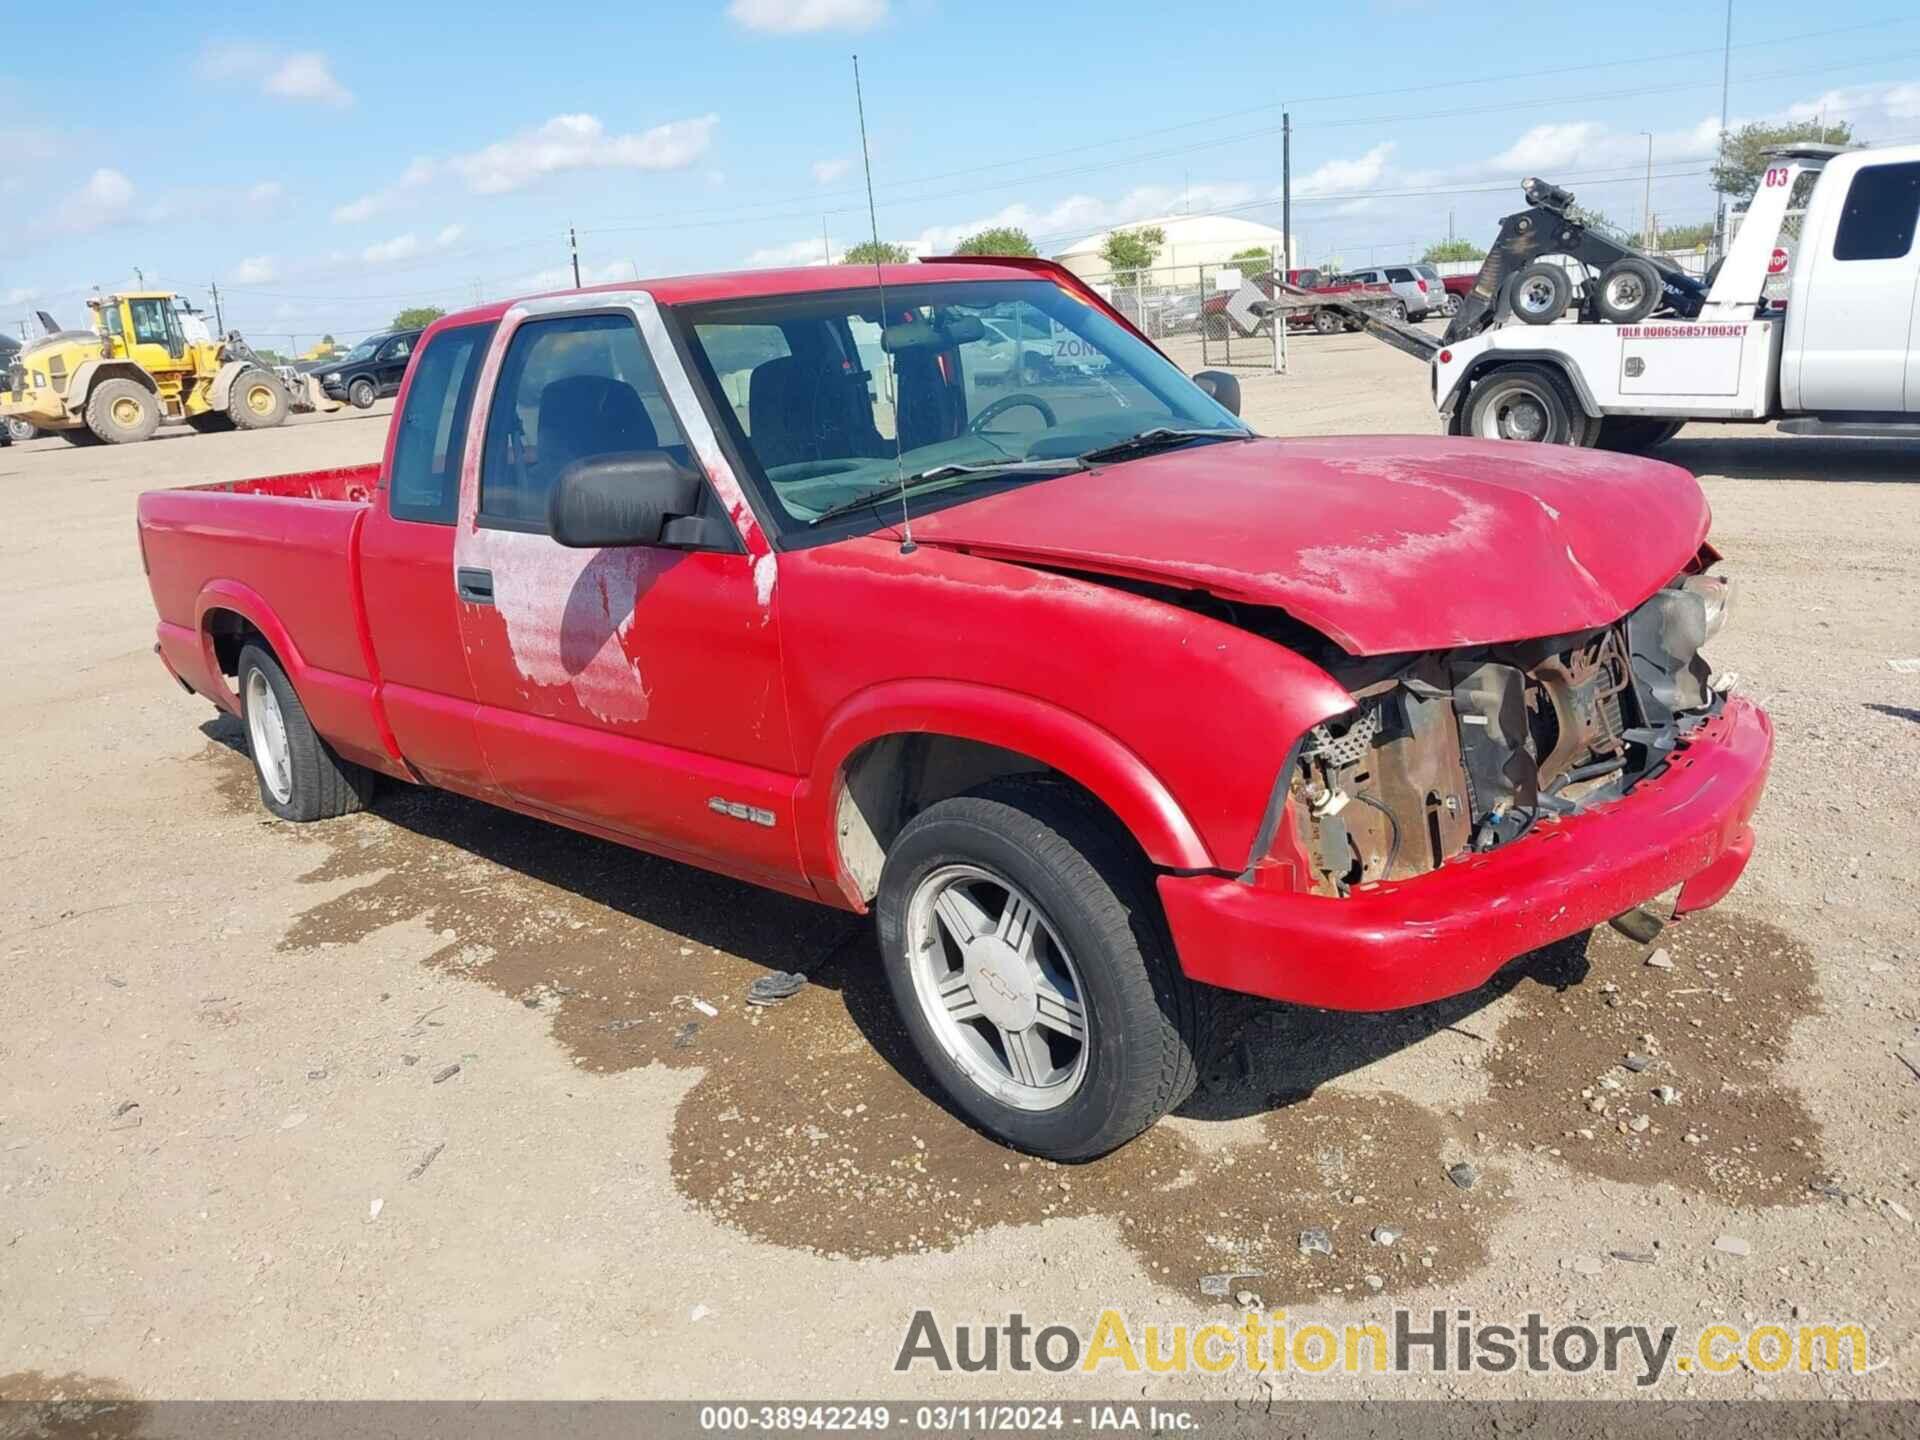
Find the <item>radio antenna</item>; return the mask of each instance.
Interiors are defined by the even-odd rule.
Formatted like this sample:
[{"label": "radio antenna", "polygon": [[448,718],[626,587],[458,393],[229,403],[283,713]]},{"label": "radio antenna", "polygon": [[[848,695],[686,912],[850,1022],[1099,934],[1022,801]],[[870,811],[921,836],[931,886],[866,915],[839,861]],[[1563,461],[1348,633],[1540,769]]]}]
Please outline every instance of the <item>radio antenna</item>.
[{"label": "radio antenna", "polygon": [[912,536],[906,489],[901,432],[900,394],[891,354],[884,345],[889,313],[885,291],[881,246],[878,230],[871,170],[870,148],[868,142],[858,58],[856,53],[852,59],[866,189],[869,208],[870,229],[879,298],[881,342],[893,414],[896,472],[902,516],[903,539],[899,552],[904,555],[913,553],[917,548]]}]

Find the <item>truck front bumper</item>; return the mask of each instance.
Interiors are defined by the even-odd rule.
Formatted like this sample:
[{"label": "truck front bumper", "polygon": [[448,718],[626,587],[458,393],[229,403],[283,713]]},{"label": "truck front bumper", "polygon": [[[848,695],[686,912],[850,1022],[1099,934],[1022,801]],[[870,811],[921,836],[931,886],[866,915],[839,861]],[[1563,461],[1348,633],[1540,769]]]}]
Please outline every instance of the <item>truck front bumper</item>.
[{"label": "truck front bumper", "polygon": [[1435,1001],[1477,988],[1510,960],[1613,917],[1679,884],[1676,915],[1709,906],[1723,897],[1742,873],[1754,841],[1749,822],[1762,794],[1772,753],[1772,723],[1758,705],[1736,698],[1693,734],[1662,770],[1623,796],[1570,819],[1543,821],[1533,833],[1489,852],[1467,855],[1411,880],[1369,885],[1343,898],[1274,891],[1216,876],[1161,876],[1158,887],[1183,969],[1190,978],[1234,991],[1337,1010],[1388,1010]]}]

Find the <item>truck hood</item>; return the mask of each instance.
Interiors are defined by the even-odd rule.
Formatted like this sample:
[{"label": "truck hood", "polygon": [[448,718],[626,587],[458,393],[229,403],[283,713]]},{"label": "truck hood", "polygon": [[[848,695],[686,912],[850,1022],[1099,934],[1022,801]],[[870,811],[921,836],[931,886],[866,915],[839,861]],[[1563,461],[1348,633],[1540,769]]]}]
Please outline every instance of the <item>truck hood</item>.
[{"label": "truck hood", "polygon": [[1228,601],[1277,607],[1357,655],[1501,643],[1583,630],[1615,621],[1671,580],[1700,549],[1710,521],[1705,497],[1688,471],[1646,459],[1517,442],[1373,436],[1209,443],[1022,486],[915,519],[915,540],[990,558],[1205,591]]}]

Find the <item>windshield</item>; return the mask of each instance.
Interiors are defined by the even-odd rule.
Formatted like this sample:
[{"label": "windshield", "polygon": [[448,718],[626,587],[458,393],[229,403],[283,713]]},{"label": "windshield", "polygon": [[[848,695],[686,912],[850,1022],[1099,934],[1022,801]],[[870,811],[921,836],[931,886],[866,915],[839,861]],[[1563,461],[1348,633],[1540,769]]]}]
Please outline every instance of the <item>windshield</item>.
[{"label": "windshield", "polygon": [[351,363],[371,358],[383,337],[372,337],[357,344],[342,357],[340,363]]},{"label": "windshield", "polygon": [[[884,327],[877,289],[730,301],[681,309],[696,358],[708,369],[765,493],[783,521],[800,528],[829,511],[895,490],[902,475],[967,493],[1001,466],[1066,461],[1153,429],[1218,430],[1239,438],[1246,428],[1148,345],[1089,303],[1048,281],[971,281],[887,287]],[[1028,480],[1064,465],[1014,473]],[[945,467],[969,467],[945,481]],[[916,491],[914,509],[932,497]]]}]

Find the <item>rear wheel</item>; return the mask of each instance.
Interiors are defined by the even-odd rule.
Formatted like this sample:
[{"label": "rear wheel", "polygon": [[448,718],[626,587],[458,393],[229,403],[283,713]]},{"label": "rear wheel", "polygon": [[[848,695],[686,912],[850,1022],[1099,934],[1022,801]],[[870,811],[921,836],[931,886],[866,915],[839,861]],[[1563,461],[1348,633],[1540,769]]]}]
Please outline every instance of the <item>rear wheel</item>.
[{"label": "rear wheel", "polygon": [[248,644],[240,651],[237,676],[243,717],[263,804],[279,818],[302,822],[336,817],[362,809],[372,791],[372,772],[340,758],[314,730],[284,671],[272,654],[259,644]]},{"label": "rear wheel", "polygon": [[8,438],[13,442],[22,443],[35,438],[40,433],[32,423],[26,420],[17,418],[8,418],[4,424]]},{"label": "rear wheel", "polygon": [[371,380],[363,377],[355,380],[348,388],[348,398],[355,407],[361,409],[371,408],[377,398],[376,387]]},{"label": "rear wheel", "polygon": [[1218,993],[1188,981],[1178,968],[1145,864],[1080,797],[1058,785],[1022,779],[935,804],[908,822],[887,855],[876,906],[883,959],[892,993],[917,1050],[953,1103],[983,1129],[1016,1148],[1067,1162],[1096,1158],[1137,1136],[1193,1091],[1203,1048],[1212,1038]]},{"label": "rear wheel", "polygon": [[95,386],[89,396],[85,409],[86,427],[104,443],[129,443],[150,438],[158,427],[160,420],[159,406],[154,394],[135,381],[125,379],[108,379]]},{"label": "rear wheel", "polygon": [[1587,442],[1588,420],[1566,380],[1551,369],[1535,365],[1509,365],[1478,382],[1467,403],[1463,433],[1481,438],[1516,440],[1536,443],[1580,445]]},{"label": "rear wheel", "polygon": [[290,409],[290,401],[284,388],[277,378],[264,369],[253,368],[243,371],[234,377],[229,390],[227,413],[233,425],[244,430],[271,428],[283,423]]},{"label": "rear wheel", "polygon": [[1571,282],[1563,268],[1549,262],[1535,262],[1522,269],[1511,283],[1511,308],[1514,315],[1525,323],[1537,325],[1551,324],[1564,314],[1572,298]]},{"label": "rear wheel", "polygon": [[1405,303],[1400,301],[1395,301],[1386,307],[1386,315],[1395,322],[1404,323],[1408,320],[1408,309]]},{"label": "rear wheel", "polygon": [[1322,335],[1331,335],[1340,332],[1343,328],[1342,317],[1330,310],[1318,309],[1313,312],[1312,322],[1315,332]]}]

